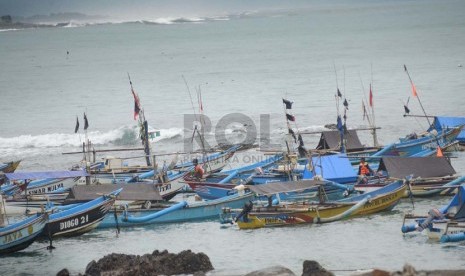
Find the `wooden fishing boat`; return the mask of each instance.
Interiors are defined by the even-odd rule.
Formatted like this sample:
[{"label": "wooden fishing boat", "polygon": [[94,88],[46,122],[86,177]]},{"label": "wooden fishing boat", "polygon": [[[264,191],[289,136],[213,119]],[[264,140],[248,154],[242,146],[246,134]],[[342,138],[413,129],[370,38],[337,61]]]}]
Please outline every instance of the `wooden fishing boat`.
[{"label": "wooden fishing boat", "polygon": [[[165,200],[169,200],[184,189],[186,185],[182,179],[189,174],[194,168],[193,164],[189,161],[175,165],[171,168],[163,168],[157,171],[151,170],[140,173],[133,173],[129,174],[125,173],[121,173],[117,174],[108,172],[109,173],[92,173],[88,179],[83,178],[78,180],[78,185],[108,185],[128,183],[132,183],[161,184],[158,185],[160,193]],[[238,146],[233,146],[226,150],[208,155],[199,159],[200,161],[209,172],[216,172],[222,169],[227,163],[227,162],[239,148]]]},{"label": "wooden fishing boat", "polygon": [[[437,195],[441,194],[446,195],[452,195],[455,191],[455,186],[461,182],[465,181],[464,177],[459,177],[447,158],[443,157],[430,156],[426,157],[381,157],[376,176],[360,180],[355,186],[356,189],[367,192],[374,189],[378,189],[393,179],[399,179],[407,177],[411,177],[410,182],[410,190],[413,196],[418,197],[424,197]],[[443,189],[448,186],[453,186],[449,189]],[[380,178],[378,175],[386,176]],[[406,193],[406,197],[411,195]]]},{"label": "wooden fishing boat", "polygon": [[6,254],[22,250],[26,248],[35,241],[37,237],[41,234],[46,224],[48,219],[48,215],[43,213],[34,215],[23,220],[12,224],[5,227],[0,227],[0,254]]},{"label": "wooden fishing boat", "polygon": [[112,209],[105,217],[103,221],[99,224],[98,228],[107,228],[130,227],[142,225],[164,223],[183,222],[203,220],[217,218],[223,208],[240,208],[246,203],[254,199],[256,197],[251,193],[231,195],[220,199],[196,202],[191,202],[183,201],[169,206],[165,206],[152,205],[150,209],[139,205],[134,208],[129,205],[125,205]]},{"label": "wooden fishing boat", "polygon": [[[359,215],[365,215],[392,209],[404,195],[407,185],[401,181],[396,181],[378,190],[364,194],[337,201],[318,203],[314,202],[304,203],[285,204],[277,206],[257,207],[247,206],[233,219],[237,224],[240,229],[252,229],[266,227],[270,227],[291,225],[309,223],[324,223],[331,222]],[[247,187],[258,194],[269,196],[277,192],[273,190],[268,190],[266,186],[271,184],[266,184]],[[223,222],[227,222],[226,216],[223,213]],[[224,212],[229,213],[234,216],[227,208]],[[291,187],[294,191],[297,187]]]},{"label": "wooden fishing boat", "polygon": [[15,171],[19,165],[21,161],[22,160],[18,160],[16,161],[12,161],[5,163],[0,163],[0,173],[11,173]]},{"label": "wooden fishing boat", "polygon": [[5,178],[4,173],[10,173],[15,171],[19,165],[21,161],[22,160],[17,160],[19,161],[12,161],[5,163],[0,163],[0,185],[4,184],[5,182]]},{"label": "wooden fishing boat", "polygon": [[[399,141],[392,143],[381,148],[374,148],[364,149],[360,142],[356,132],[349,130],[347,136],[348,143],[346,147],[350,161],[353,165],[357,165],[360,161],[360,157],[365,157],[368,161],[385,156],[400,156],[404,157],[413,156],[422,156],[433,155],[436,151],[439,145],[442,149],[455,141],[462,131],[463,125],[457,127],[429,130],[431,131],[419,134],[410,134],[405,137],[399,139]],[[316,149],[321,152],[328,152],[340,151],[340,131],[327,131],[321,134],[319,143]]]},{"label": "wooden fishing boat", "polygon": [[55,237],[67,237],[78,236],[88,232],[97,227],[114,204],[116,197],[123,190],[120,188],[110,193],[110,194],[101,196],[89,202],[67,206],[62,206],[51,208],[51,214],[42,234],[50,238]]},{"label": "wooden fishing boat", "polygon": [[[441,116],[435,116],[432,125],[428,130],[429,132],[433,129],[439,130],[457,127],[464,125],[465,125],[465,117],[461,117]],[[465,146],[465,129],[462,129],[461,133],[456,137],[457,142],[458,141],[461,146]]]},{"label": "wooden fishing boat", "polygon": [[430,210],[426,216],[419,216],[411,214],[405,214],[401,230],[405,234],[410,232],[419,233],[426,229],[427,235],[430,239],[439,240],[444,243],[447,242],[457,242],[465,240],[465,186],[463,185],[457,187],[458,192],[451,200],[448,204],[440,208],[434,208]]},{"label": "wooden fishing boat", "polygon": [[77,179],[83,178],[89,175],[84,171],[81,170],[77,171],[56,171],[34,172],[18,172],[4,174],[9,183],[2,186],[2,193],[6,195],[6,203],[5,207],[8,214],[24,214],[33,211],[37,212],[50,201],[54,201],[58,202],[65,199],[69,189],[76,184]]}]

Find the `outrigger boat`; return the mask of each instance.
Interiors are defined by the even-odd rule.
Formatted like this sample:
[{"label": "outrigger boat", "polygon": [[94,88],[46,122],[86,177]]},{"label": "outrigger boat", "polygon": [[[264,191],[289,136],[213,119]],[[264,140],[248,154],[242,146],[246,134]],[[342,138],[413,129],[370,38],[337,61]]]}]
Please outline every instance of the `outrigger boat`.
[{"label": "outrigger boat", "polygon": [[18,160],[16,161],[12,161],[5,163],[0,163],[0,173],[11,173],[15,171],[19,165],[21,161],[22,160]]},{"label": "outrigger boat", "polygon": [[[429,156],[427,157],[385,157],[381,158],[376,172],[374,176],[365,177],[361,178],[355,186],[357,190],[365,191],[365,192],[380,188],[393,179],[400,179],[411,176],[410,185],[412,195],[416,197],[425,197],[437,195],[450,195],[454,193],[457,185],[464,181],[465,179],[457,175],[455,170],[448,159],[444,157]],[[444,187],[452,187],[448,189]]]},{"label": "outrigger boat", "polygon": [[[277,206],[270,204],[266,207],[255,207],[251,204],[246,205],[242,210],[237,210],[225,209],[220,216],[221,223],[235,222],[240,229],[251,229],[309,223],[324,223],[331,222],[359,215],[365,215],[392,209],[404,195],[407,186],[404,182],[399,180],[392,183],[378,190],[364,194],[347,198],[339,201],[323,202],[311,202],[284,204]],[[261,185],[248,185],[247,187],[256,194],[270,196],[276,193],[276,186],[272,184],[265,184]],[[287,184],[285,188],[295,191],[306,189],[310,186],[319,185],[319,183],[312,180],[305,180]]]},{"label": "outrigger boat", "polygon": [[3,225],[4,219],[4,204],[2,196],[0,194],[0,255],[11,253],[22,250],[26,248],[35,241],[37,237],[41,234],[47,222],[48,218],[48,214],[44,213],[36,214],[32,216],[17,222],[7,225]]},{"label": "outrigger boat", "polygon": [[[405,214],[401,231],[405,234],[411,232],[419,233],[426,229],[428,238],[438,240],[443,243],[450,242],[457,242],[465,240],[465,186],[462,185],[457,187],[458,191],[457,193],[448,204],[440,208],[434,208],[429,211],[427,216],[419,216],[411,214]],[[414,223],[407,223],[413,219]]]},{"label": "outrigger boat", "polygon": [[49,215],[49,219],[43,231],[43,236],[46,236],[50,238],[55,237],[69,237],[78,236],[88,232],[97,227],[98,225],[112,207],[117,197],[122,190],[122,187],[106,195],[101,196],[95,199],[85,203],[62,206],[55,207],[51,207],[51,214]]},{"label": "outrigger boat", "polygon": [[111,210],[97,228],[110,228],[129,227],[152,224],[196,221],[216,218],[223,208],[240,208],[246,203],[255,199],[255,195],[251,193],[239,193],[215,200],[195,202],[182,201],[169,206],[162,206],[154,205],[150,206],[142,205],[122,205]]},{"label": "outrigger boat", "polygon": [[9,183],[2,186],[2,193],[7,196],[6,199],[6,205],[7,213],[22,213],[24,214],[27,209],[35,211],[39,211],[41,206],[45,206],[48,201],[62,201],[66,196],[69,189],[76,184],[78,179],[87,177],[88,175],[85,171],[80,170],[78,171],[54,171],[32,172],[24,172],[6,173],[5,176],[9,182]]}]

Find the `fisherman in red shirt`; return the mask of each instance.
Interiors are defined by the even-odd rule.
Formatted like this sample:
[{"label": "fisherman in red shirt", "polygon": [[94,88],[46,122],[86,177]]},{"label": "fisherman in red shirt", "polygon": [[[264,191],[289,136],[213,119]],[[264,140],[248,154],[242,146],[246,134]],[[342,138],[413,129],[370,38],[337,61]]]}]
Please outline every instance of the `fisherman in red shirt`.
[{"label": "fisherman in red shirt", "polygon": [[194,158],[193,161],[194,167],[195,165],[194,172],[194,177],[200,179],[202,178],[205,171],[204,170],[201,164],[198,163],[198,159],[196,158]]}]

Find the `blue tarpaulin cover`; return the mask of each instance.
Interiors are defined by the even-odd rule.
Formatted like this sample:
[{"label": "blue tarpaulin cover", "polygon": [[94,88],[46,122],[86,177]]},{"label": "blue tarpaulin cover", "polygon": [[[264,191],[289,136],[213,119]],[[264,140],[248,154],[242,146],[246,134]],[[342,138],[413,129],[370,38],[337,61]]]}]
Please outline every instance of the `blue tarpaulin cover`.
[{"label": "blue tarpaulin cover", "polygon": [[24,172],[6,173],[5,176],[10,180],[24,180],[39,179],[62,178],[71,178],[84,176],[88,176],[87,172],[83,170],[78,170],[76,171],[55,171],[33,172]]},{"label": "blue tarpaulin cover", "polygon": [[[465,125],[465,117],[454,117],[440,116],[436,116],[434,120],[433,124],[436,130],[440,130],[444,128],[458,127],[462,125]],[[461,143],[465,143],[465,127],[459,134],[456,139]],[[428,132],[432,130],[431,126],[429,130],[428,128]]]},{"label": "blue tarpaulin cover", "polygon": [[[313,157],[312,161],[316,174],[321,176],[325,179],[337,182],[341,181],[344,182],[351,180],[355,180],[357,177],[357,173],[354,169],[349,160],[346,154],[337,154],[333,155],[326,155],[319,157]],[[303,178],[307,178],[311,177],[311,173],[307,169],[304,173]]]}]

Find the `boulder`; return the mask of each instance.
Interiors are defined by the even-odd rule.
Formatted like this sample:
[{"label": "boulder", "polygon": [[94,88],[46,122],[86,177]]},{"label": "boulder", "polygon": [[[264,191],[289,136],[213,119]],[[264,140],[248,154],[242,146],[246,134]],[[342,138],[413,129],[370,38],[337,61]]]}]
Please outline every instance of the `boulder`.
[{"label": "boulder", "polygon": [[334,274],[332,272],[328,271],[319,264],[318,262],[310,260],[305,260],[303,264],[303,271],[302,276],[334,276]]},{"label": "boulder", "polygon": [[295,274],[289,269],[285,267],[281,266],[273,266],[271,267],[259,270],[254,271],[247,274],[244,276],[295,276]]},{"label": "boulder", "polygon": [[151,254],[146,254],[142,256],[119,254],[114,253],[106,256],[99,260],[90,262],[87,266],[85,274],[90,276],[105,275],[118,275],[122,276],[139,275],[165,275],[188,274],[193,274],[202,275],[199,273],[213,270],[213,267],[207,255],[203,253],[194,253],[189,250],[183,251],[177,254],[169,253],[167,250],[160,252],[156,250]]}]

